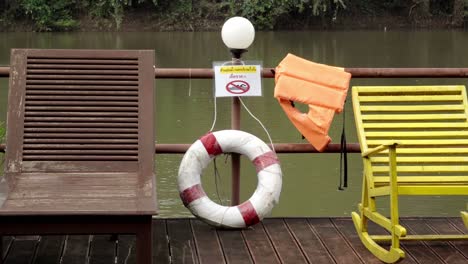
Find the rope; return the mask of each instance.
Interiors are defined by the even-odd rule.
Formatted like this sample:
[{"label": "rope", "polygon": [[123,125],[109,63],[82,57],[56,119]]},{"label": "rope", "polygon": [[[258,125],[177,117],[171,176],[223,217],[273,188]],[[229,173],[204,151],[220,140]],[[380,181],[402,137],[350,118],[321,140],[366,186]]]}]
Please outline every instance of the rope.
[{"label": "rope", "polygon": [[223,205],[226,204],[222,198],[220,197],[224,197],[227,196],[223,193],[220,193],[219,189],[219,185],[222,185],[221,180],[221,174],[218,169],[216,161],[216,156],[213,161],[214,161],[214,170],[216,193],[219,203]]},{"label": "rope", "polygon": [[[190,64],[189,73],[189,92],[188,96],[191,97],[192,85],[192,72],[191,74],[192,68],[191,70],[192,63],[193,49],[191,48],[189,50],[189,61],[190,59],[189,66]],[[191,34],[190,41],[190,47],[194,47],[193,46],[193,34]]]},{"label": "rope", "polygon": [[247,107],[242,100],[241,97],[238,97],[241,103],[245,109],[251,116],[251,117],[259,123],[266,133],[270,142],[271,146],[272,149],[275,154],[276,152],[273,143],[273,142],[270,135],[268,131],[261,121],[254,115],[253,114]]},{"label": "rope", "polygon": [[214,113],[213,122],[211,127],[209,131],[210,132],[212,132],[215,126],[217,119],[217,100],[215,95],[214,98]]},{"label": "rope", "polygon": [[342,131],[340,143],[340,180],[338,190],[342,191],[343,190],[348,187],[348,167],[347,150],[346,146],[347,144],[345,130],[345,124],[346,120],[345,115],[345,109],[343,109],[343,118]]},{"label": "rope", "polygon": [[189,70],[189,92],[188,96],[191,97],[192,85],[192,76],[191,71],[192,71],[190,67]]}]

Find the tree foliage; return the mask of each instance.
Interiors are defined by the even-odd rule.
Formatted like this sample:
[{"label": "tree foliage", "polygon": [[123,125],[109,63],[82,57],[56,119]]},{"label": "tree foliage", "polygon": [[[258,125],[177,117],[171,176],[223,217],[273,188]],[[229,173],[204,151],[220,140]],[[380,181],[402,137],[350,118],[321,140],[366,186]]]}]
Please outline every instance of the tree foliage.
[{"label": "tree foliage", "polygon": [[278,20],[282,17],[286,17],[292,14],[303,14],[313,16],[317,16],[324,15],[331,12],[336,16],[337,13],[340,8],[346,8],[344,0],[265,0],[245,0],[241,1],[231,0],[231,15],[240,15],[248,18],[255,23],[257,27],[262,28],[270,29],[274,28]]},{"label": "tree foliage", "polygon": [[[5,139],[5,129],[4,122],[0,122],[0,143],[3,143]],[[3,165],[4,159],[4,153],[0,153],[0,165]],[[2,175],[1,172],[0,175]]]},{"label": "tree foliage", "polygon": [[155,17],[168,23],[179,24],[186,22],[190,23],[202,20],[223,20],[230,16],[237,15],[246,17],[252,21],[257,29],[271,29],[276,28],[278,24],[299,18],[307,20],[314,17],[320,17],[322,21],[332,22],[346,14],[350,5],[355,14],[377,16],[382,13],[405,14],[409,16],[416,11],[420,13],[426,12],[428,16],[435,15],[444,15],[449,16],[456,11],[467,17],[467,11],[468,0],[449,0],[445,1],[433,0],[298,0],[80,0],[0,0],[0,26],[11,21],[26,20],[32,22],[35,31],[49,31],[72,30],[79,27],[79,21],[84,17],[89,17],[94,20],[110,21],[113,28],[119,30],[127,13],[143,9]]},{"label": "tree foliage", "polygon": [[5,126],[4,122],[0,122],[0,143],[3,143],[4,142],[5,134]]},{"label": "tree foliage", "polygon": [[206,18],[214,15],[218,17],[221,13],[224,17],[235,15],[244,16],[252,20],[258,29],[273,28],[280,17],[285,16],[292,12],[308,12],[312,15],[320,15],[332,9],[336,10],[345,6],[344,0],[220,0],[203,0],[199,1],[187,0],[86,0],[82,1],[76,0],[5,0],[0,6],[4,18],[17,19],[28,19],[33,22],[37,31],[71,30],[78,26],[77,18],[88,15],[94,18],[112,19],[116,29],[120,28],[126,12],[143,6],[150,9],[159,16],[178,21],[183,18]]},{"label": "tree foliage", "polygon": [[60,1],[62,0],[54,0],[50,1],[44,0],[24,0],[20,2],[20,7],[26,16],[30,17],[34,21],[36,26],[39,31],[47,31],[61,29],[73,28],[77,26],[77,22],[73,19],[73,15],[78,1],[74,0]]}]

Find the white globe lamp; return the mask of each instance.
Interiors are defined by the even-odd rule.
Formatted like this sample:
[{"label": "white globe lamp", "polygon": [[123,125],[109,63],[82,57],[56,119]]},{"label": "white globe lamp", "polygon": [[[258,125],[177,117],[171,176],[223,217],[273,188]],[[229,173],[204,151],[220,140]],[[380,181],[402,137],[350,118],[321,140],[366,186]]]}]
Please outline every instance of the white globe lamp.
[{"label": "white globe lamp", "polygon": [[226,21],[223,25],[221,32],[222,39],[224,43],[231,51],[234,57],[238,59],[241,57],[242,53],[246,52],[248,47],[253,43],[255,36],[255,30],[252,24],[248,19],[241,17],[232,17]]}]

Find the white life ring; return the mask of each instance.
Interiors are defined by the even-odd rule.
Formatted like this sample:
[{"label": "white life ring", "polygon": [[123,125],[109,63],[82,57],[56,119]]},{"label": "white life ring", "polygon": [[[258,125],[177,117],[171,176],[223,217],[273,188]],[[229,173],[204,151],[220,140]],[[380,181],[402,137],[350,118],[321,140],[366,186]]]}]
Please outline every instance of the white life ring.
[{"label": "white life ring", "polygon": [[[180,196],[185,206],[195,215],[209,224],[219,227],[232,228],[241,228],[256,224],[266,216],[269,215],[274,205],[278,203],[282,184],[282,174],[278,159],[276,155],[263,141],[248,133],[236,130],[224,130],[206,134],[194,143],[188,150],[183,158],[179,169],[178,178],[178,185]],[[212,201],[205,193],[201,185],[201,174],[214,157],[223,153],[238,153],[246,156],[252,161],[256,168],[258,180],[257,188],[249,200],[237,206],[222,206]]]}]

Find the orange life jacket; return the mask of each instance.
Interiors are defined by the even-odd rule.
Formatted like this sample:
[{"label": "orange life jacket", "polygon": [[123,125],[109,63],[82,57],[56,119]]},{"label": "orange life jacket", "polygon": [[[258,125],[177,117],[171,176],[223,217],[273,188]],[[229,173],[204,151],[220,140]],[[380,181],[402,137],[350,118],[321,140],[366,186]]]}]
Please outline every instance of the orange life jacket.
[{"label": "orange life jacket", "polygon": [[[289,53],[280,63],[276,69],[275,80],[276,84],[274,93],[274,97],[277,98],[281,106],[292,123],[313,146],[319,151],[323,151],[331,140],[328,135],[328,131],[334,116],[335,112],[340,113],[343,109],[351,77],[350,73],[345,72],[343,68],[334,67],[316,63],[306,60]],[[291,105],[291,101],[298,102],[309,105],[309,110],[307,114],[301,112]]]}]

